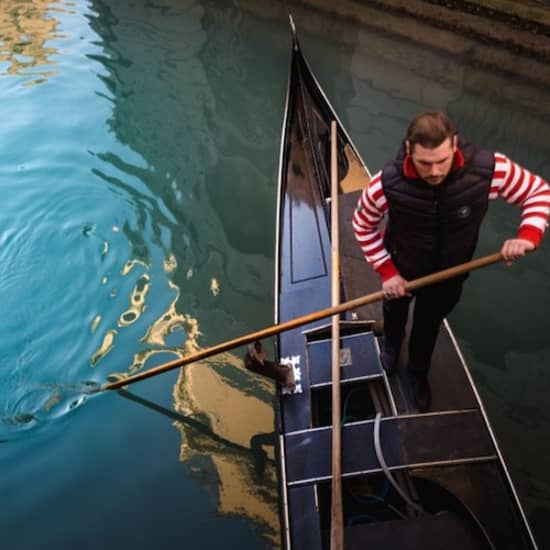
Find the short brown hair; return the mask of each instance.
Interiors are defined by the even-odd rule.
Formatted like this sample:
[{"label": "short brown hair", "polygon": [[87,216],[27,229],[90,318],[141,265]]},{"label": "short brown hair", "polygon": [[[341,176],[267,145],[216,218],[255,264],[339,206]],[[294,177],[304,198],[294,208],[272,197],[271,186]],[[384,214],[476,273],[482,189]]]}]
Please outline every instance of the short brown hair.
[{"label": "short brown hair", "polygon": [[428,111],[418,114],[410,123],[407,132],[406,138],[410,145],[411,149],[418,143],[423,147],[428,148],[435,148],[442,144],[447,138],[452,137],[456,134],[455,126],[444,113],[439,111]]}]

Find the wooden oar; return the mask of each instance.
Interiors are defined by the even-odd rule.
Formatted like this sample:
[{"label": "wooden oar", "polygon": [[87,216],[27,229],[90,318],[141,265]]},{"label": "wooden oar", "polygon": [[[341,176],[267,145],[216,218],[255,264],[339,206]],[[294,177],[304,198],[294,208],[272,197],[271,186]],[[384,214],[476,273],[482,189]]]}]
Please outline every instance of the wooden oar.
[{"label": "wooden oar", "polygon": [[[102,385],[97,391],[117,389],[136,382],[212,356],[255,341],[270,337],[295,328],[372,303],[382,300],[384,296],[382,290],[344,302],[336,306],[317,311],[238,337],[194,353],[182,358],[166,363],[129,377]],[[406,290],[411,291],[432,284],[499,262],[504,259],[501,253],[495,253],[413,280],[406,284]]]},{"label": "wooden oar", "polygon": [[[340,371],[340,315],[335,313],[332,317],[332,471],[331,494],[331,541],[330,546],[331,550],[343,550],[343,515],[341,469],[341,404]],[[331,305],[334,307],[340,305],[339,249],[338,183],[337,164],[337,122],[332,120],[331,125]]]}]

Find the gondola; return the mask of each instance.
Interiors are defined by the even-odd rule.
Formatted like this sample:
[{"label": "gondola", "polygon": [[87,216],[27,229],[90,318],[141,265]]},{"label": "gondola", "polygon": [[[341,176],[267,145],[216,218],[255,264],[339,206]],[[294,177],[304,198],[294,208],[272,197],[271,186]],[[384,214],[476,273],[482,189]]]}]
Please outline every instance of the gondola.
[{"label": "gondola", "polygon": [[[379,360],[381,306],[378,302],[340,315],[340,333],[342,425],[342,484],[344,547],[350,549],[506,549],[515,550],[536,548],[536,543],[480,399],[449,325],[445,322],[438,339],[430,374],[433,397],[430,410],[421,414],[415,409],[402,366],[394,377],[387,377]],[[351,217],[362,188],[369,183],[369,172],[303,56],[292,20],[292,47],[280,155],[277,219],[275,314],[277,324],[330,306],[331,247],[329,205],[330,189],[330,121],[337,120],[340,239],[340,284],[345,301],[379,290],[381,283],[366,263],[351,231]],[[286,549],[317,550],[329,548],[331,509],[331,331],[325,319],[281,334],[277,338],[278,361],[293,366],[296,374],[296,389],[280,392],[280,443],[283,538]]]}]

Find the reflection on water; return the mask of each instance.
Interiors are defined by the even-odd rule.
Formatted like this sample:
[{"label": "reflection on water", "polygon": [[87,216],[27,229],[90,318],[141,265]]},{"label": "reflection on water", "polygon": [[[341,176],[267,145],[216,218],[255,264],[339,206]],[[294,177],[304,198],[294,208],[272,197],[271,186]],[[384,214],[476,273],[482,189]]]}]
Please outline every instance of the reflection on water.
[{"label": "reflection on water", "polygon": [[150,275],[144,274],[139,279],[130,296],[130,307],[120,315],[118,323],[120,327],[131,325],[139,318],[145,306],[145,299],[150,287]]},{"label": "reflection on water", "polygon": [[[228,352],[181,369],[173,392],[175,413],[163,412],[175,419],[174,425],[181,437],[179,460],[185,464],[198,457],[206,459],[209,467],[199,466],[194,462],[190,469],[191,475],[214,489],[217,496],[217,510],[222,515],[246,517],[254,521],[269,543],[278,546],[279,534],[277,475],[274,450],[276,439],[273,431],[275,423],[273,402],[274,398],[273,386],[270,382],[253,376],[244,369],[242,360]],[[179,290],[171,281],[168,286],[176,291],[175,297],[166,312],[150,325],[142,341],[152,346],[135,354],[127,373],[142,369],[149,358],[158,353],[172,352],[178,359],[201,350],[197,340],[201,334],[197,320],[186,314],[176,313]],[[168,347],[165,339],[178,328],[186,334],[185,342],[181,346]],[[107,334],[101,349],[93,357],[108,353],[114,345],[109,335],[117,331],[110,330]],[[113,373],[108,378],[115,379],[124,378],[126,373]],[[175,262],[173,258],[164,265],[173,267]],[[139,398],[133,397],[126,392],[125,396],[139,402]]]},{"label": "reflection on water", "polygon": [[90,363],[92,367],[95,367],[98,362],[104,357],[112,350],[114,346],[114,342],[117,332],[115,329],[109,329],[105,334],[102,342],[100,346],[92,355],[90,359]]},{"label": "reflection on water", "polygon": [[51,0],[33,0],[33,2],[23,2],[19,0],[1,0],[0,5],[0,74],[33,76],[37,77],[26,84],[36,84],[41,83],[55,74],[53,70],[45,69],[56,64],[51,57],[57,53],[56,49],[45,44],[49,41],[57,37],[56,31],[58,24],[54,14],[62,9],[62,3]]},{"label": "reflection on water", "polygon": [[[272,431],[274,426],[273,392],[271,384],[259,379],[250,380],[250,391],[243,395],[242,378],[249,375],[243,372],[242,361],[227,353],[211,360],[192,365],[181,371],[174,389],[175,410],[183,414],[204,418],[214,433],[239,446],[251,449],[254,458],[235,452],[232,447],[222,445],[180,422],[174,424],[181,435],[180,461],[185,462],[197,457],[206,457],[212,466],[208,483],[214,486],[217,496],[219,513],[226,515],[243,515],[258,523],[267,539],[275,545],[279,545],[278,493],[274,449],[276,438]],[[200,479],[205,479],[203,470],[196,466],[190,471]]]},{"label": "reflection on water", "polygon": [[[206,431],[197,429],[196,423],[176,419],[174,425],[181,435],[180,461],[186,463],[197,457],[205,458],[210,466],[207,470],[194,464],[190,470],[192,475],[213,488],[217,496],[217,506],[219,514],[245,516],[255,522],[270,544],[279,545],[279,534],[277,472],[274,457],[275,435],[273,431],[275,423],[273,403],[274,399],[273,386],[270,382],[254,377],[244,370],[242,361],[228,352],[181,369],[173,393],[175,411],[187,419],[199,419],[210,428]],[[128,373],[142,369],[147,360],[155,354],[170,351],[179,359],[201,350],[197,340],[201,334],[197,320],[187,314],[177,313],[176,306],[179,296],[179,288],[170,281],[169,285],[175,292],[175,297],[166,312],[150,325],[142,341],[152,346],[135,354]],[[166,338],[178,328],[186,334],[185,342],[181,346],[167,347]],[[173,258],[164,264],[173,267],[175,262]],[[124,377],[124,373],[109,375],[113,378]]]},{"label": "reflection on water", "polygon": [[[274,389],[271,383],[252,375],[245,370],[241,359],[229,352],[181,369],[173,392],[175,412],[169,412],[141,399],[141,403],[175,419],[174,426],[182,437],[178,460],[189,465],[190,474],[215,492],[218,514],[245,517],[254,522],[270,546],[279,546],[279,533],[277,471],[275,462],[274,405]],[[201,350],[198,340],[201,335],[198,320],[189,314],[181,312],[180,288],[174,278],[177,274],[178,262],[173,254],[163,259],[162,267],[172,298],[167,308],[148,325],[141,341],[146,347],[134,353],[132,361],[125,372],[111,373],[109,379],[120,379],[142,369],[154,355],[170,353],[179,359]],[[136,259],[127,261],[121,271],[123,277],[129,276],[136,267],[142,271],[129,295],[130,307],[118,315],[117,329],[107,328],[101,346],[92,354],[91,365],[95,367],[113,350],[118,332],[125,330],[138,321],[147,308],[148,294],[153,279],[154,262],[147,263]],[[220,293],[220,286],[216,278],[204,282],[214,298]],[[180,334],[179,344],[168,345],[174,334]],[[95,329],[101,321],[102,315],[98,313],[92,322]],[[126,392],[124,396],[140,403],[139,398]],[[192,276],[188,270],[183,280],[188,282]]]},{"label": "reflection on water", "polygon": [[[243,0],[238,3],[209,0],[141,0],[60,2],[0,0],[0,76],[1,94],[13,92],[0,125],[3,148],[0,244],[0,295],[5,309],[0,342],[2,472],[0,491],[11,502],[0,520],[4,546],[18,549],[59,548],[61,532],[64,547],[167,548],[208,540],[201,548],[242,544],[243,549],[279,546],[274,446],[273,388],[244,370],[237,356],[228,354],[184,368],[177,379],[157,377],[135,388],[137,392],[158,397],[169,420],[111,395],[91,400],[85,389],[68,383],[91,378],[102,383],[111,372],[134,373],[167,358],[177,358],[270,323],[272,305],[275,181],[290,38],[285,14],[274,20],[261,19],[274,2]],[[331,100],[373,169],[390,157],[411,113],[430,104],[448,106],[475,139],[487,136],[534,168],[547,166],[547,122],[494,100],[496,90],[513,89],[500,75],[489,90],[485,73],[393,37],[307,11],[301,2],[298,22],[304,47]],[[533,324],[533,306],[538,327],[545,327],[547,294],[542,278],[530,278],[519,288],[517,274],[507,290],[488,303],[486,287],[463,321],[462,334],[470,330],[486,334],[489,326],[508,342],[547,342],[539,333],[516,330]],[[523,394],[510,401],[510,377],[499,371],[490,387],[500,380],[498,399],[513,442],[521,427],[522,444],[512,451],[516,471],[529,453],[531,470],[523,474],[533,505],[549,506],[546,469],[531,432],[538,429],[543,442],[549,418],[525,407]],[[524,296],[523,288],[540,289],[528,315],[506,310],[501,295]],[[533,389],[523,356],[513,368]],[[308,25],[330,29],[334,42],[306,30]],[[496,240],[506,216],[489,219]],[[54,68],[60,72],[44,86],[20,87],[27,82],[44,82]],[[537,384],[537,409],[543,408],[543,385]],[[101,527],[91,539],[89,518],[93,517]],[[251,16],[244,7],[258,4],[261,17]],[[143,506],[126,505],[135,494]],[[535,357],[542,370],[548,354]],[[31,514],[36,530],[26,529]],[[547,261],[537,271],[548,274]],[[106,473],[117,470],[116,482]]]},{"label": "reflection on water", "polygon": [[[98,16],[89,21],[105,40],[105,53],[94,56],[109,71],[101,76],[114,98],[114,108],[108,124],[119,140],[145,159],[145,165],[135,166],[112,152],[95,152],[104,165],[94,173],[130,200],[136,211],[136,225],[122,224],[122,231],[131,249],[131,256],[120,274],[137,278],[129,292],[130,307],[118,312],[117,326],[104,324],[103,331],[117,330],[115,347],[127,331],[145,327],[138,349],[122,376],[147,368],[155,355],[168,354],[180,358],[200,350],[199,337],[205,336],[217,341],[233,331],[240,318],[254,317],[255,304],[265,305],[264,289],[270,288],[271,269],[264,266],[273,242],[270,224],[260,224],[253,233],[242,222],[243,212],[272,217],[271,194],[275,184],[257,167],[262,165],[261,154],[273,164],[273,134],[265,134],[265,126],[278,132],[280,96],[273,102],[265,102],[266,79],[248,74],[248,67],[260,67],[230,21],[235,10],[205,2],[168,3],[162,8],[153,4],[144,5],[93,1]],[[274,397],[272,385],[250,375],[234,355],[228,354],[182,368],[173,392],[175,411],[187,419],[198,419],[210,428],[206,433],[187,421],[173,421],[181,437],[180,459],[199,482],[213,490],[219,515],[247,517],[257,524],[269,546],[279,546],[276,470],[274,460]],[[234,110],[234,97],[247,106],[246,113]],[[161,307],[153,289],[164,288]],[[273,124],[266,124],[260,113],[272,115]],[[137,182],[133,187],[126,182],[134,177]],[[258,297],[248,295],[253,287]]]},{"label": "reflection on water", "polygon": [[[193,477],[214,490],[216,496],[218,513],[227,516],[245,516],[256,523],[268,546],[279,547],[280,543],[277,496],[276,464],[273,451],[276,440],[275,433],[254,432],[242,427],[251,420],[246,415],[261,413],[254,424],[257,429],[269,428],[271,405],[262,399],[253,398],[245,402],[241,412],[235,415],[231,406],[243,406],[241,396],[231,394],[239,390],[227,391],[225,384],[231,385],[231,380],[211,371],[217,369],[214,361],[205,361],[196,365],[199,373],[189,375],[204,378],[206,383],[215,383],[207,389],[214,389],[214,394],[202,404],[195,397],[189,405],[189,376],[180,375],[174,390],[175,409],[169,409],[126,390],[118,390],[121,396],[172,419],[181,436],[180,461],[189,464],[188,470]],[[215,418],[219,412],[229,416],[231,424],[240,425],[238,430],[221,427]],[[234,375],[241,370],[240,362],[226,353],[221,359],[225,365],[229,362]],[[255,380],[257,384],[270,396],[270,389],[263,380]],[[211,408],[212,402],[226,401],[221,407]],[[200,409],[203,404],[209,406],[208,413]]]}]

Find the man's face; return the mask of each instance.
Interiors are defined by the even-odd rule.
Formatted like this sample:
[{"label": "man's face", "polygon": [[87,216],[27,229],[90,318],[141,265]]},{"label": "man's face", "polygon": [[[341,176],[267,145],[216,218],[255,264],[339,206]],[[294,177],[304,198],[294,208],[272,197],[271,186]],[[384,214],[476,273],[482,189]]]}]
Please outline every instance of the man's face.
[{"label": "man's face", "polygon": [[407,150],[420,177],[429,184],[435,186],[441,184],[447,176],[453,164],[454,154],[456,150],[456,135],[447,139],[440,145],[434,148],[425,148],[418,143],[411,148],[407,142]]}]

